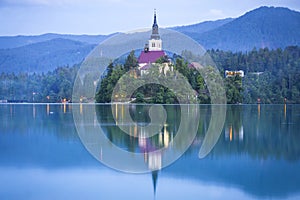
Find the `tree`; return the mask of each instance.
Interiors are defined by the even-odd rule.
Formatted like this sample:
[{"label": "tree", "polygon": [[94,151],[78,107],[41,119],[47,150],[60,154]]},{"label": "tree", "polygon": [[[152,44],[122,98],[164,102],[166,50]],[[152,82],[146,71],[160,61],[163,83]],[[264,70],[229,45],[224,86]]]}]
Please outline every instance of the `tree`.
[{"label": "tree", "polygon": [[133,49],[127,57],[125,61],[124,68],[126,72],[132,69],[134,69],[138,66],[138,62],[136,57],[135,56],[135,52]]},{"label": "tree", "polygon": [[141,93],[139,91],[136,95],[136,99],[135,99],[134,103],[144,103],[145,102],[144,97],[145,96]]}]

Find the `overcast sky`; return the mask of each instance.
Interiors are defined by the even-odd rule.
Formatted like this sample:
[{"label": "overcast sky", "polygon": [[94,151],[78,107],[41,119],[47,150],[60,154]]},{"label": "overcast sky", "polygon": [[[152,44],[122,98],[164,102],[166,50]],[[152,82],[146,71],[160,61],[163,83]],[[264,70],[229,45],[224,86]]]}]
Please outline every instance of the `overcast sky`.
[{"label": "overcast sky", "polygon": [[152,24],[154,7],[157,11],[158,23],[160,27],[166,27],[178,25],[184,25],[196,23],[209,20],[213,20],[231,17],[237,17],[253,9],[263,6],[276,6],[287,7],[293,10],[300,11],[300,0],[185,0],[181,1],[177,0],[79,0],[0,0],[0,35],[34,35],[46,33],[89,34],[107,34],[117,32],[129,31],[142,28],[149,28]]}]

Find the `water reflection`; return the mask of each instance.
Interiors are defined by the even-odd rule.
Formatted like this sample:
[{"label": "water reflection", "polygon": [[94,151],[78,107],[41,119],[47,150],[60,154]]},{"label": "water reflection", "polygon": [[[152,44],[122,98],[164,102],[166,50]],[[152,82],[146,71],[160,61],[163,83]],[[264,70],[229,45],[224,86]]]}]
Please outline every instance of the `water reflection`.
[{"label": "water reflection", "polygon": [[[138,173],[161,169],[164,166],[168,165],[181,156],[184,151],[189,147],[195,136],[198,124],[195,125],[193,119],[197,121],[198,110],[198,106],[194,105],[189,105],[182,107],[173,106],[171,107],[167,106],[165,110],[167,118],[163,122],[153,117],[152,113],[162,106],[156,104],[155,108],[149,105],[144,106],[140,105],[114,105],[110,106],[100,105],[101,106],[87,105],[83,106],[83,110],[81,113],[79,104],[79,108],[73,107],[73,115],[78,133],[81,140],[90,153],[97,159],[111,167],[120,170],[128,172]],[[129,113],[122,116],[122,109]],[[176,146],[176,151],[173,151],[173,146]],[[180,127],[176,126],[180,121]],[[154,134],[149,135],[149,131]],[[181,131],[182,134],[176,134]],[[175,133],[176,128],[179,130]],[[130,116],[130,120],[126,116]],[[182,120],[184,116],[185,121]],[[175,118],[178,122],[174,121]],[[182,131],[189,130],[186,132]]]},{"label": "water reflection", "polygon": [[230,147],[236,146],[236,149],[231,149],[231,154],[244,153],[253,157],[264,158],[262,159],[274,158],[278,160],[282,159],[299,161],[300,153],[300,135],[298,133],[300,126],[297,122],[299,119],[299,115],[298,106],[274,105],[275,106],[265,105],[256,105],[259,109],[255,109],[255,106],[232,106],[228,107],[224,131],[224,140],[220,139],[215,149],[220,149],[219,155],[224,153]]},{"label": "water reflection", "polygon": [[[288,110],[286,105],[282,105],[270,106],[266,105],[262,107],[263,112],[260,111],[262,105],[252,106],[228,106],[227,110],[226,119],[221,139],[218,140],[217,147],[227,149],[222,145],[239,145],[239,150],[249,155],[253,155],[256,148],[258,156],[265,152],[264,155],[270,157],[274,156],[280,158],[280,157],[298,160],[300,147],[299,143],[300,139],[297,133],[299,126],[296,122],[299,118],[299,111],[297,112],[298,106],[291,106]],[[133,136],[126,134],[117,127],[113,117],[109,106],[98,106],[96,110],[98,123],[100,124],[108,138],[111,142],[126,150],[133,152],[140,152],[147,153],[162,147],[173,148],[173,150],[180,149],[180,144],[177,146],[173,146],[173,139],[180,123],[180,107],[173,105],[171,106],[165,106],[169,116],[161,131],[155,137],[147,138],[141,137],[144,133],[143,127],[138,128],[136,124],[130,125],[130,129],[133,133]],[[201,118],[199,122],[199,127],[197,135],[194,141],[194,145],[201,146],[210,122],[211,111],[209,106],[201,106]],[[149,124],[149,116],[147,116],[149,106],[144,106],[140,105],[132,109],[132,116],[140,123]],[[120,112],[124,109],[122,105],[119,105]],[[241,153],[233,151],[232,153]]]},{"label": "water reflection", "polygon": [[[151,137],[147,137],[146,132],[147,130],[145,126],[150,123],[150,118],[148,114],[150,106],[136,105],[131,106],[129,105],[117,105],[119,104],[113,105],[114,109],[111,111],[110,106],[96,106],[97,120],[98,122],[111,142],[126,150],[133,152],[139,152],[148,153],[156,150],[163,147],[167,148],[172,145],[173,139],[180,123],[180,107],[174,105],[172,106],[166,106],[167,113],[168,117],[166,122],[161,124],[161,129],[157,131],[157,134]],[[118,121],[123,123],[124,115],[120,115],[120,113],[124,113],[125,106],[130,106],[130,114],[136,123],[130,124],[124,124],[129,127],[130,134],[124,133],[118,126]],[[119,119],[115,122],[112,112],[115,112],[115,116]]]},{"label": "water reflection", "polygon": [[[51,104],[39,105],[25,105],[3,104],[0,107],[0,174],[2,178],[0,197],[7,197],[11,195],[17,198],[20,191],[26,192],[28,188],[39,186],[43,192],[40,197],[44,197],[50,193],[44,188],[55,187],[57,191],[56,199],[61,197],[57,194],[64,193],[63,189],[74,188],[74,193],[79,194],[82,189],[92,192],[90,186],[101,192],[91,198],[108,198],[112,197],[116,187],[126,194],[120,198],[141,197],[146,194],[145,199],[153,199],[154,192],[157,199],[164,199],[168,198],[179,199],[184,198],[191,199],[208,198],[212,196],[218,199],[229,198],[255,199],[260,198],[280,198],[299,197],[300,189],[300,123],[300,105],[249,105],[227,106],[226,118],[223,130],[220,137],[211,152],[203,159],[199,159],[198,154],[200,148],[207,133],[211,118],[211,106],[199,106],[200,114],[200,120],[192,123],[199,123],[197,135],[188,151],[177,161],[169,167],[160,170],[164,155],[155,153],[155,149],[165,147],[175,152],[182,149],[181,143],[172,143],[181,122],[181,110],[174,105],[165,107],[168,117],[158,134],[150,138],[134,137],[143,134],[143,126],[139,130],[136,124],[130,126],[133,135],[124,134],[121,129],[117,127],[112,112],[118,112],[118,118],[122,118],[122,105],[118,105],[113,111],[109,105],[100,105],[95,108],[84,104],[74,105],[70,104],[60,105]],[[89,116],[91,124],[85,124],[87,134],[94,127],[100,126],[109,140],[123,150],[142,153],[142,164],[148,168],[155,169],[152,173],[139,176],[119,173],[104,167],[87,152],[80,141],[74,126],[72,113],[75,109],[84,117],[91,107],[94,115]],[[149,106],[140,105],[131,108],[131,117],[141,125],[150,123],[147,113]],[[107,156],[115,156],[111,153],[99,147],[99,158],[103,159]],[[128,185],[125,193],[125,181],[133,184],[131,189]],[[63,179],[69,184],[61,185]],[[53,185],[47,184],[50,179]],[[123,159],[115,162],[123,162]]]},{"label": "water reflection", "polygon": [[[293,191],[298,192],[296,185],[300,184],[299,168],[300,146],[300,135],[297,134],[300,127],[296,122],[299,121],[299,106],[275,105],[259,105],[249,106],[227,106],[227,110],[226,119],[222,135],[211,153],[203,160],[196,161],[196,157],[195,153],[201,146],[209,126],[211,111],[210,106],[201,106],[201,118],[199,122],[199,127],[197,135],[192,146],[182,159],[169,168],[175,171],[176,175],[183,174],[182,177],[203,180],[207,179],[214,182],[237,185],[249,192],[259,196],[277,196],[282,197]],[[134,144],[134,137],[126,140],[123,134],[119,133],[120,130],[105,126],[106,133],[112,142],[116,143],[126,149],[136,151],[137,145]],[[170,132],[174,131],[180,122],[176,121],[176,106],[171,108],[173,120],[168,121],[168,129],[166,126],[158,136],[159,145],[163,144],[162,134],[166,136],[169,145]],[[107,116],[107,112],[105,112],[105,125],[113,118]],[[182,171],[183,167],[181,163],[192,167],[187,171]],[[146,146],[146,141],[142,140],[138,142],[140,146]],[[103,124],[101,116],[102,112],[98,112],[99,123]],[[218,166],[221,162],[224,168],[219,172]],[[274,179],[274,174],[280,174],[283,175]],[[181,146],[171,146],[174,151]],[[153,139],[149,142],[154,142],[157,140]],[[146,118],[142,121],[147,122]],[[210,174],[209,178],[206,174]]]}]

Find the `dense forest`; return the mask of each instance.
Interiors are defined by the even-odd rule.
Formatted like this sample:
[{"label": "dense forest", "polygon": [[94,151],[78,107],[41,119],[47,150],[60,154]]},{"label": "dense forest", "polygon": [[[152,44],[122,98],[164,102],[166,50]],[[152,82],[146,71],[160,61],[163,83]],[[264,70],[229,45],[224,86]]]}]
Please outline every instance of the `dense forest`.
[{"label": "dense forest", "polygon": [[[228,51],[213,50],[207,51],[215,63],[221,73],[223,78],[225,70],[244,70],[246,76],[242,77],[237,76],[225,78],[224,81],[228,104],[245,103],[256,103],[259,99],[261,103],[283,103],[285,100],[290,103],[300,103],[300,48],[296,45],[283,49],[270,50],[267,48],[257,50],[255,47],[252,51],[244,53],[241,52],[235,53]],[[127,58],[124,65],[116,65],[110,64],[107,75],[101,80],[99,92],[96,95],[96,102],[110,102],[114,86],[122,75],[131,70],[135,70],[137,66],[137,61],[132,52]],[[192,87],[197,93],[197,103],[210,103],[209,93],[203,78],[194,68],[189,67],[189,64],[181,59],[177,58],[174,64],[174,69],[186,77]],[[146,85],[135,92],[132,97],[136,103],[177,103],[174,93],[169,89],[162,86],[154,85]],[[157,62],[161,62],[159,59]]]},{"label": "dense forest", "polygon": [[242,80],[242,91],[243,103],[256,103],[258,98],[261,99],[261,103],[283,103],[285,98],[286,98],[289,103],[300,103],[300,46],[291,46],[284,49],[269,50],[268,48],[260,49],[258,50],[254,48],[252,51],[245,53],[236,53],[213,50],[209,51],[209,53],[219,69],[222,73],[225,69],[234,70],[240,69],[245,71],[245,76]]},{"label": "dense forest", "polygon": [[0,100],[6,100],[9,102],[49,102],[53,103],[65,101],[69,101],[72,97],[72,93],[73,85],[79,66],[75,65],[72,67],[60,67],[51,72],[38,74],[38,73],[29,74],[27,73],[21,73],[17,74],[11,73],[4,73],[0,74]]},{"label": "dense forest", "polygon": [[[225,70],[244,70],[245,74],[243,78],[236,76],[237,77],[224,78],[224,82],[228,103],[232,104],[239,103],[256,103],[258,98],[263,103],[283,103],[286,97],[288,103],[300,103],[300,47],[296,46],[292,46],[284,49],[280,49],[270,50],[266,48],[262,49],[254,49],[248,52],[240,52],[234,53],[229,51],[213,50],[208,51],[223,77]],[[6,100],[13,102],[61,102],[65,100],[71,101],[73,85],[79,66],[78,64],[71,67],[60,67],[51,72],[45,73],[4,73],[0,74],[0,100]],[[98,91],[95,98],[97,102],[110,102],[112,93],[114,86],[122,75],[130,70],[134,70],[137,66],[137,60],[134,54],[129,54],[124,64],[119,64],[113,63],[108,66],[106,75],[101,79]],[[176,96],[170,89],[154,84],[150,84],[140,88],[133,94],[134,102],[139,103],[178,103]],[[192,87],[197,93],[197,103],[210,103],[209,93],[203,78],[196,70],[190,67],[188,63],[181,59],[177,58],[174,62],[174,69],[186,77]],[[152,73],[158,73],[154,68]],[[162,63],[162,60],[157,61]]]},{"label": "dense forest", "polygon": [[[184,99],[184,95],[188,93],[192,96],[193,91],[188,91],[188,88],[183,88],[179,78],[176,71],[177,71],[186,77],[192,86],[194,90],[200,91],[205,94],[205,98],[208,99],[209,97],[207,91],[204,87],[204,81],[200,74],[194,69],[188,67],[188,63],[185,62],[181,59],[177,58],[174,65],[174,71],[168,71],[167,74],[162,75],[159,69],[160,65],[161,64],[166,61],[163,57],[157,60],[157,65],[154,65],[149,69],[147,74],[143,75],[143,80],[141,78],[138,68],[138,63],[133,50],[128,56],[125,61],[124,65],[117,64],[115,67],[112,62],[109,66],[107,71],[107,75],[101,80],[99,90],[96,96],[96,102],[102,103],[111,102],[112,94],[116,84],[120,78],[124,76],[128,72],[137,76],[135,79],[124,80],[120,83],[124,87],[123,91],[135,85],[144,85],[137,89],[129,98],[133,100],[132,103],[147,103],[168,104],[179,103],[177,97],[182,97],[183,103],[197,103],[192,99]],[[174,88],[177,88],[177,93],[176,96],[171,89],[166,87],[162,85],[154,84],[145,84],[143,81],[146,79],[158,79],[162,76],[164,76],[163,80],[167,82],[172,82]],[[123,94],[128,95],[124,91]],[[176,82],[173,80],[177,78]]]}]

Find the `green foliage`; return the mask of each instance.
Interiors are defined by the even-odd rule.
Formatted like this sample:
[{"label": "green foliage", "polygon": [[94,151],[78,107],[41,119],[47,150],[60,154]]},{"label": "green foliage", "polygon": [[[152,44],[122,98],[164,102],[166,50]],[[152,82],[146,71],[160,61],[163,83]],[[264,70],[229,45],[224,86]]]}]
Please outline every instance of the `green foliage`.
[{"label": "green foliage", "polygon": [[156,63],[160,64],[165,63],[169,61],[167,56],[164,56],[160,57],[157,61],[156,59]]},{"label": "green foliage", "polygon": [[[188,63],[181,59],[177,59],[174,67],[175,71],[170,71],[166,74],[162,74],[159,70],[160,65],[154,64],[154,66],[148,70],[148,74],[143,75],[143,79],[138,77],[138,70],[136,70],[137,64],[137,60],[134,56],[134,52],[131,52],[125,61],[124,68],[121,66],[112,67],[111,63],[107,75],[101,80],[99,89],[96,95],[96,102],[101,103],[111,102],[111,98],[113,90],[117,82],[120,81],[118,85],[120,91],[125,91],[126,88],[135,87],[135,85],[144,85],[138,88],[130,98],[123,94],[123,97],[127,99],[133,99],[133,103],[144,103],[167,104],[179,103],[177,96],[184,102],[192,102],[197,103],[194,91],[189,91],[189,88],[183,88],[183,83],[179,77],[184,76],[184,80],[188,81],[188,82],[197,93],[202,93],[198,96],[198,100],[202,103],[209,103],[209,98],[206,86],[205,87],[204,81],[200,74],[193,68],[188,67]],[[156,84],[143,83],[148,78],[155,82],[165,81],[171,83],[177,91],[176,96],[172,89]],[[164,56],[157,61],[158,64],[168,61]],[[132,74],[130,77],[124,76],[127,71]],[[118,94],[117,99],[121,99],[122,94]],[[152,80],[153,78],[157,81]],[[117,76],[113,74],[118,74]]]},{"label": "green foliage", "polygon": [[[242,80],[242,91],[240,87],[241,82],[236,84],[233,80],[227,79],[225,83],[227,87],[227,97],[230,103],[235,103],[239,102],[248,103],[256,103],[258,98],[260,98],[262,103],[283,103],[286,97],[289,103],[300,103],[300,98],[299,94],[300,88],[300,47],[296,46],[291,46],[281,50],[282,49],[270,50],[266,48],[258,50],[254,48],[251,52],[243,53],[239,52],[235,53],[228,51],[212,50],[208,52],[218,67],[220,71],[229,70],[244,70],[245,76]],[[237,95],[233,100],[231,95],[241,93],[242,93],[242,102]],[[238,91],[234,90],[235,87]]]},{"label": "green foliage", "polygon": [[135,103],[144,103],[145,102],[144,97],[145,96],[141,93],[139,91],[136,95],[136,98]]},{"label": "green foliage", "polygon": [[[113,70],[108,72],[107,76],[102,79],[100,83],[100,88],[95,96],[96,102],[103,103],[111,102],[111,96],[113,92],[114,87],[120,78],[125,72],[124,68],[121,66],[116,66]],[[112,67],[113,65],[112,63],[108,66]]]},{"label": "green foliage", "polygon": [[137,67],[138,66],[138,62],[137,59],[134,54],[135,53],[133,49],[128,56],[126,60],[124,66],[124,70],[125,68],[126,72],[130,70],[131,69],[133,69]]},{"label": "green foliage", "polygon": [[73,67],[60,67],[53,71],[46,74],[35,74],[21,73],[17,75],[13,74],[2,73],[0,76],[0,99],[5,100],[19,102],[60,102],[64,99],[71,100],[72,95],[73,83],[78,69],[78,65]]},{"label": "green foliage", "polygon": [[234,76],[236,77],[230,77],[226,78],[225,82],[226,88],[227,103],[231,104],[242,103],[243,99],[242,94],[243,89],[242,86],[242,78],[238,76]]},{"label": "green foliage", "polygon": [[106,103],[111,102],[112,95],[114,88],[118,81],[122,76],[123,75],[130,70],[131,70],[135,69],[138,65],[137,59],[134,54],[134,51],[131,51],[127,58],[126,58],[124,66],[119,65],[115,66],[111,62],[108,67],[107,75],[101,79],[99,89],[95,97],[96,102],[101,103]]},{"label": "green foliage", "polygon": [[[225,78],[224,83],[227,99],[227,103],[231,104],[244,103],[256,103],[258,98],[263,103],[283,103],[285,98],[291,103],[300,103],[300,73],[299,69],[300,61],[300,47],[288,47],[284,50],[278,49],[274,50],[270,50],[266,48],[258,50],[254,48],[251,52],[243,53],[239,52],[235,53],[228,51],[212,50],[208,52],[223,75],[224,70],[244,70],[245,74],[243,78],[238,76]],[[176,79],[178,73],[182,74],[197,93],[198,103],[210,103],[210,95],[204,79],[199,72],[182,59],[177,58],[174,65],[174,72],[169,72],[164,79],[171,81]],[[150,103],[175,103],[179,101],[176,97],[183,98],[184,90],[175,95],[170,89],[154,84],[150,84],[140,88],[131,98],[135,98],[138,92],[144,95],[143,102]],[[101,87],[96,98],[96,102],[110,102],[111,98],[112,90],[120,77],[125,74],[126,70],[121,70],[123,66],[115,67],[110,66],[111,74],[108,74],[102,81]],[[148,70],[157,77],[161,76],[157,66]],[[135,63],[134,53],[128,56],[126,63]],[[206,79],[213,75],[209,68],[199,70],[205,70],[208,75]],[[123,83],[123,88],[130,82]],[[129,84],[134,85],[135,81]],[[127,67],[128,70],[133,67]]]},{"label": "green foliage", "polygon": [[[224,85],[226,90],[227,102],[231,104],[242,103],[256,103],[258,98],[264,103],[283,103],[286,97],[288,103],[300,103],[300,47],[296,46],[293,46],[282,49],[270,50],[266,48],[262,49],[255,49],[246,53],[215,50],[207,51],[215,62],[222,75],[225,70],[244,70],[246,77],[233,77],[224,79]],[[197,95],[197,102],[205,104],[210,103],[211,99],[208,89],[204,80],[213,75],[208,67],[205,69],[209,77],[202,77],[199,72],[182,59],[176,59],[174,66],[174,72],[170,71],[165,75],[159,72],[159,66],[153,66],[149,71],[154,78],[159,79],[162,75],[165,80],[171,82],[178,91],[176,95],[172,89],[155,84],[143,84],[143,80],[138,79],[137,60],[131,52],[124,65],[114,65],[112,62],[108,67],[106,76],[101,79],[99,88],[95,98],[97,102],[111,102],[111,96],[116,84],[125,73],[131,74],[127,79],[121,80],[125,83],[120,84],[121,90],[139,85],[144,85],[134,92],[132,96],[127,98],[135,98],[137,103],[178,103],[178,98],[190,102],[187,96],[183,96],[188,93],[192,94],[193,91],[189,91],[185,88],[176,80],[180,74],[184,76]],[[20,102],[60,102],[64,99],[71,100],[74,81],[78,70],[78,66],[70,67],[60,67],[51,72],[38,74],[39,73],[4,73],[0,74],[0,100],[6,100]],[[84,88],[90,87],[92,78],[87,76],[85,82]]]}]

